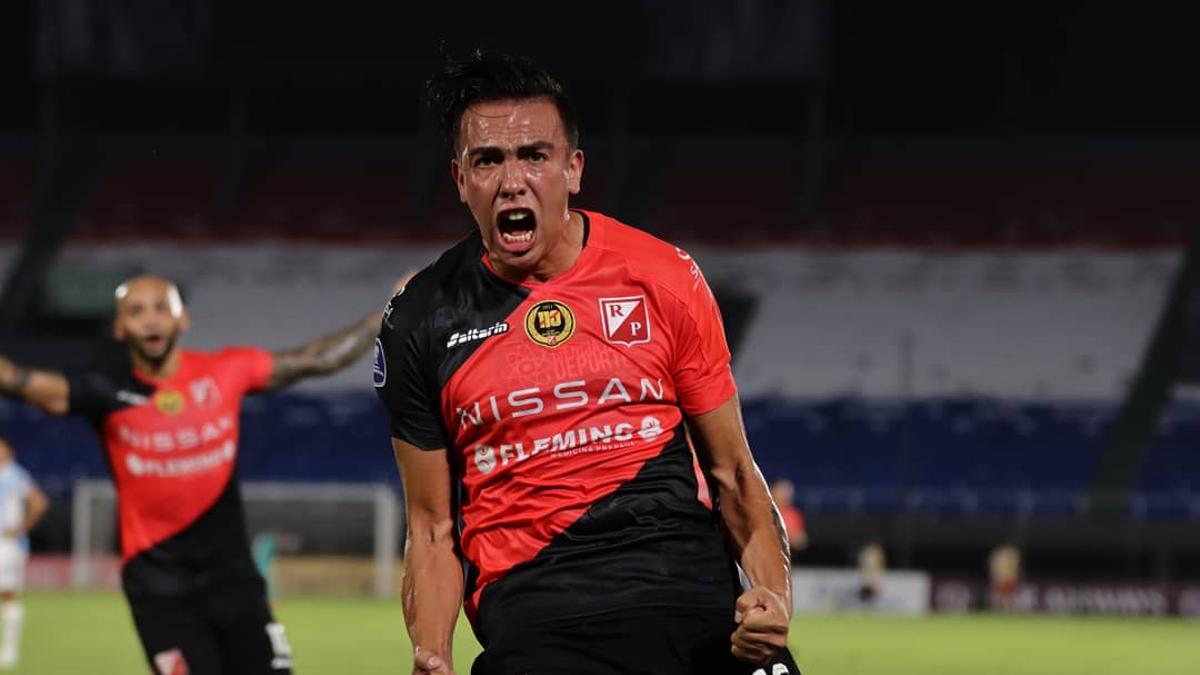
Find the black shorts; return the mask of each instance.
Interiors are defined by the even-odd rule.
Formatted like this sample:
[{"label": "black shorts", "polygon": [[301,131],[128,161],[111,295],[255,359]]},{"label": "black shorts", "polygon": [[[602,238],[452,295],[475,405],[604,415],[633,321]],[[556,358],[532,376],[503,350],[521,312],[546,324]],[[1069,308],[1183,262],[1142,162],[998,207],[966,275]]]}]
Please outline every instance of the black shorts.
[{"label": "black shorts", "polygon": [[488,645],[474,663],[471,675],[610,675],[619,674],[672,675],[800,675],[800,670],[786,648],[765,664],[749,664],[736,659],[730,652],[732,634],[736,627],[729,611],[671,609],[656,612],[614,613],[595,618],[552,624],[532,625],[513,620],[488,638]]},{"label": "black shorts", "polygon": [[281,624],[275,622],[267,602],[262,581],[239,581],[218,586],[205,593],[178,597],[128,597],[135,625],[153,673],[157,675],[286,675],[291,673],[291,652]]}]

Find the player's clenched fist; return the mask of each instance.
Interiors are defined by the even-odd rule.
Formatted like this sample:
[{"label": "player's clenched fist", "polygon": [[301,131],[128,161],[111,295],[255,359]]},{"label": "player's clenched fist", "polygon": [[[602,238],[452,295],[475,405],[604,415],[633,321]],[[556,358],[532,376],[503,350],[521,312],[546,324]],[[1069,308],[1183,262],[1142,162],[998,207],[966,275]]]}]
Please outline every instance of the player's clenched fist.
[{"label": "player's clenched fist", "polygon": [[779,650],[786,646],[789,622],[789,614],[785,598],[781,595],[764,587],[756,587],[742,594],[736,602],[735,621],[738,625],[731,638],[733,655],[742,660],[753,663],[760,663],[769,659]]},{"label": "player's clenched fist", "polygon": [[437,654],[431,651],[425,650],[418,646],[414,647],[414,660],[413,675],[454,675],[454,671],[450,664]]}]

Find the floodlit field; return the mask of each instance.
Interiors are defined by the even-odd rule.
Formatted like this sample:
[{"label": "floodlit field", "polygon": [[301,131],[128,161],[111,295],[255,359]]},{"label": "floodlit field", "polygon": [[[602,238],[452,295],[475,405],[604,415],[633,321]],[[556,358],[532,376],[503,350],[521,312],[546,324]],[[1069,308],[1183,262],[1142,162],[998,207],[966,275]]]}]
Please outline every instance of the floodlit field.
[{"label": "floodlit field", "polygon": [[[885,674],[890,675],[986,674],[1005,675],[1193,675],[1200,672],[1200,623],[1169,620],[1064,619],[1023,617],[955,616],[908,619],[842,615],[834,617],[799,617],[793,625],[792,648],[807,675]],[[100,593],[74,594],[29,593],[26,598],[27,618],[22,662],[15,672],[36,674],[85,673],[92,675],[146,673],[127,609],[119,595]],[[277,614],[285,624],[295,652],[298,674],[362,674],[407,672],[409,649],[398,604],[364,600],[294,598],[278,602]],[[479,651],[468,629],[459,630],[456,651],[457,672],[466,675],[470,659]]]}]

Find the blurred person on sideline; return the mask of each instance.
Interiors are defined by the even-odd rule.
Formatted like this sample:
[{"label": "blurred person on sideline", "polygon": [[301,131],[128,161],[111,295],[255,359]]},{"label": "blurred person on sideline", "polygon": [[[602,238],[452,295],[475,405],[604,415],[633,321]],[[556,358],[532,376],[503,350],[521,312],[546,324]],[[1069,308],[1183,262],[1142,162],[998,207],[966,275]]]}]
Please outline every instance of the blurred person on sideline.
[{"label": "blurred person on sideline", "polygon": [[1006,610],[1011,608],[1019,584],[1021,571],[1021,556],[1020,551],[1014,544],[1001,544],[990,552],[988,561],[990,588],[990,608],[998,610]]},{"label": "blurred person on sideline", "polygon": [[789,548],[793,563],[797,562],[800,553],[808,547],[808,537],[803,515],[799,508],[794,505],[794,485],[789,479],[777,479],[771,483],[770,490],[771,495],[781,515],[788,536]]},{"label": "blurred person on sideline", "polygon": [[48,500],[29,475],[15,460],[13,448],[6,439],[0,437],[0,632],[0,669],[14,668],[19,660],[21,634],[24,620],[24,607],[19,596],[24,586],[24,578],[29,549],[28,534],[44,514],[48,506]]},{"label": "blurred person on sideline", "polygon": [[[584,165],[574,105],[557,78],[527,58],[478,53],[467,62],[449,63],[427,83],[427,100],[439,116],[451,150],[450,174],[477,227],[393,298],[382,324],[373,383],[391,415],[394,449],[404,488],[408,528],[402,595],[405,618],[414,648],[413,673],[453,673],[452,634],[462,604],[483,648],[471,673],[697,673],[794,675],[799,672],[786,647],[791,610],[790,566],[784,527],[746,440],[718,306],[696,262],[684,251],[600,213],[573,209],[567,202],[580,188]],[[738,585],[737,562],[751,587]]]},{"label": "blurred person on sideline", "polygon": [[863,606],[872,606],[878,601],[883,592],[884,580],[886,569],[886,555],[882,544],[877,541],[870,541],[860,549],[858,557],[858,565],[860,574],[859,601]]},{"label": "blurred person on sideline", "polygon": [[274,600],[280,596],[281,590],[276,563],[278,554],[282,552],[287,553],[294,553],[299,550],[300,538],[297,534],[273,530],[266,530],[256,533],[251,540],[251,555],[256,567],[266,584],[268,598]]},{"label": "blurred person on sideline", "polygon": [[21,367],[0,355],[0,395],[21,399],[53,415],[83,415],[93,424],[104,446],[118,498],[122,585],[146,656],[154,673],[203,675],[234,672],[280,675],[291,671],[291,653],[282,625],[275,621],[249,550],[239,482],[234,469],[238,451],[238,426],[241,401],[247,393],[278,390],[304,378],[331,374],[350,365],[370,347],[382,313],[376,310],[345,328],[291,350],[272,352],[255,347],[233,347],[210,353],[183,349],[179,340],[191,323],[175,283],[147,274],[130,279],[116,289],[113,337],[125,345],[127,357],[86,371],[67,374]]}]

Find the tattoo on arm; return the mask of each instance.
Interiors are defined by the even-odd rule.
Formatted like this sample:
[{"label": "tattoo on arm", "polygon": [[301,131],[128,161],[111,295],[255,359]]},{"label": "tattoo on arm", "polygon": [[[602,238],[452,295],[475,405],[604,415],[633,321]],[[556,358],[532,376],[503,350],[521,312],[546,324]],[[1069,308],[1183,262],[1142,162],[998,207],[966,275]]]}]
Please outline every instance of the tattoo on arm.
[{"label": "tattoo on arm", "polygon": [[346,367],[358,359],[372,344],[378,329],[378,314],[376,313],[334,333],[319,338],[305,345],[293,349],[275,353],[271,377],[267,389],[275,389],[287,386],[302,378],[330,374]]}]

